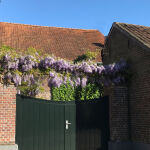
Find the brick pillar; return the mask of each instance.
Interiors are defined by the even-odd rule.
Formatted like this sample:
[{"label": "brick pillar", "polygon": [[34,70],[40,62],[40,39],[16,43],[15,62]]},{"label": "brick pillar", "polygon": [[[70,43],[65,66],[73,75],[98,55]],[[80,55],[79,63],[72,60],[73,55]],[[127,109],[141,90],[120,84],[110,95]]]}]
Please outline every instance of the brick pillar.
[{"label": "brick pillar", "polygon": [[129,126],[128,109],[128,90],[126,86],[112,86],[114,87],[106,88],[104,89],[104,93],[105,95],[109,95],[110,107],[109,109],[110,113],[110,140],[113,141],[128,141],[129,139]]},{"label": "brick pillar", "polygon": [[16,108],[16,88],[12,85],[6,87],[1,84],[0,85],[0,150],[4,150],[9,148],[13,149],[17,149],[17,146],[15,144],[15,126]]},{"label": "brick pillar", "polygon": [[105,95],[109,95],[109,100],[110,108],[109,106],[110,118],[110,137],[109,146],[109,150],[132,150],[131,146],[132,147],[130,142],[129,141],[129,117],[128,119],[129,114],[128,109],[129,111],[128,104],[128,88],[125,86],[112,86],[114,87],[104,89],[104,93]]},{"label": "brick pillar", "polygon": [[127,98],[128,92],[127,87],[123,86],[115,86],[111,88],[112,91],[110,97],[110,137],[111,141],[128,141],[129,139],[129,126],[128,109],[128,96]]}]

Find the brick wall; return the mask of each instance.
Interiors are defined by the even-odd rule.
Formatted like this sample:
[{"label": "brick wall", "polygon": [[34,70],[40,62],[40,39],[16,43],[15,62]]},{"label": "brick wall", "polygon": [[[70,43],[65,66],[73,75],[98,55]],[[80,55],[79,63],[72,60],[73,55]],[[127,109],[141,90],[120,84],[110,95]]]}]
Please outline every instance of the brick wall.
[{"label": "brick wall", "polygon": [[129,139],[129,129],[128,106],[128,88],[125,86],[111,86],[113,87],[105,88],[104,93],[105,91],[105,95],[109,95],[109,105],[110,127],[110,140],[113,141],[128,141]]},{"label": "brick wall", "polygon": [[112,32],[105,46],[104,55],[104,63],[106,64],[114,62],[120,60],[120,58],[124,58],[124,59],[128,60],[131,69],[133,74],[131,82],[128,88],[129,92],[128,94],[129,96],[129,109],[130,119],[129,117],[130,123],[130,137],[132,141],[145,143],[150,144],[150,50],[144,49],[142,45],[139,45],[139,44],[136,40],[131,37],[126,36],[124,33],[115,28],[113,28]]},{"label": "brick wall", "polygon": [[8,87],[3,87],[2,83],[1,85],[0,83],[0,145],[4,145],[15,144],[15,123],[16,107],[16,88],[12,85],[11,85]]}]

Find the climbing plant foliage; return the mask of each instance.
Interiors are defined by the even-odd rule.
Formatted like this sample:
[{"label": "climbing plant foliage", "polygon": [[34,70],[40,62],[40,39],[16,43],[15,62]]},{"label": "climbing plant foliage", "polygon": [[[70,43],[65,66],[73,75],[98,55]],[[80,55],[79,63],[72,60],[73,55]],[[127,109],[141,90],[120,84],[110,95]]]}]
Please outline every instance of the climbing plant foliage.
[{"label": "climbing plant foliage", "polygon": [[96,98],[102,95],[102,86],[118,85],[126,82],[126,77],[128,73],[128,67],[126,62],[122,61],[108,65],[98,65],[90,61],[85,61],[79,62],[75,64],[73,62],[47,55],[41,55],[39,51],[33,48],[29,48],[28,50],[21,53],[21,51],[17,52],[17,51],[7,46],[2,46],[0,49],[0,69],[1,83],[6,84],[14,83],[18,90],[18,93],[30,96],[34,96],[45,89],[41,85],[42,79],[49,76],[48,84],[51,89],[52,93],[52,98],[55,100],[67,100],[82,99],[80,100]]},{"label": "climbing plant foliage", "polygon": [[78,56],[74,61],[74,63],[78,63],[83,61],[94,60],[95,60],[98,54],[98,52],[92,52],[88,50],[89,51],[87,51],[83,54]]}]

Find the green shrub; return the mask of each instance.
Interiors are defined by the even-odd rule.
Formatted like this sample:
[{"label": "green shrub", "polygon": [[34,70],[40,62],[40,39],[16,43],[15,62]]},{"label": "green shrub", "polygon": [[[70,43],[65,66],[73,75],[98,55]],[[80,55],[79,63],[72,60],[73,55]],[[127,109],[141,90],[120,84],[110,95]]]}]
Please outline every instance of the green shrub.
[{"label": "green shrub", "polygon": [[75,96],[76,100],[84,100],[95,99],[101,97],[103,95],[102,90],[103,92],[102,88],[101,88],[98,86],[94,84],[89,84],[91,83],[87,84],[87,86],[83,88],[81,87],[77,87],[75,90]]},{"label": "green shrub", "polygon": [[58,101],[62,100],[63,101],[68,101],[75,100],[75,91],[73,87],[71,86],[69,82],[65,85],[66,84],[62,84],[59,88],[53,87],[51,88],[51,92],[52,100]]},{"label": "green shrub", "polygon": [[72,87],[70,84],[70,83],[65,84],[67,85],[62,85],[58,88],[54,88],[53,86],[51,90],[52,100],[59,101],[61,100],[65,101],[80,100],[84,100],[95,99],[101,97],[103,95],[102,90],[103,92],[102,88],[101,88],[94,84],[90,84],[90,82],[86,87],[82,88],[81,86],[76,87]]}]

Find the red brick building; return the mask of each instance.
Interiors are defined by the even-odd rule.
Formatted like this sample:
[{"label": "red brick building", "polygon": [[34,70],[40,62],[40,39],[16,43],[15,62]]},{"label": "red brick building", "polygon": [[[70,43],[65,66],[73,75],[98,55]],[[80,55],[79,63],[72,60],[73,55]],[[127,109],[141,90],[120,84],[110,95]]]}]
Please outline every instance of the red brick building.
[{"label": "red brick building", "polygon": [[[132,77],[128,87],[128,98],[124,106],[119,104],[118,105],[117,109],[112,109],[116,106],[112,106],[110,113],[114,114],[110,121],[110,130],[112,130],[110,137],[110,150],[149,150],[150,148],[150,27],[121,23],[113,23],[112,27],[107,38],[105,42],[105,48],[103,52],[103,60],[105,64],[106,64],[118,61],[123,58],[128,61],[130,68],[132,72]],[[116,119],[118,114],[122,117],[121,121]],[[123,120],[125,123],[126,127],[122,125]],[[123,115],[122,112],[126,112]],[[116,128],[120,126],[120,128]]]}]

